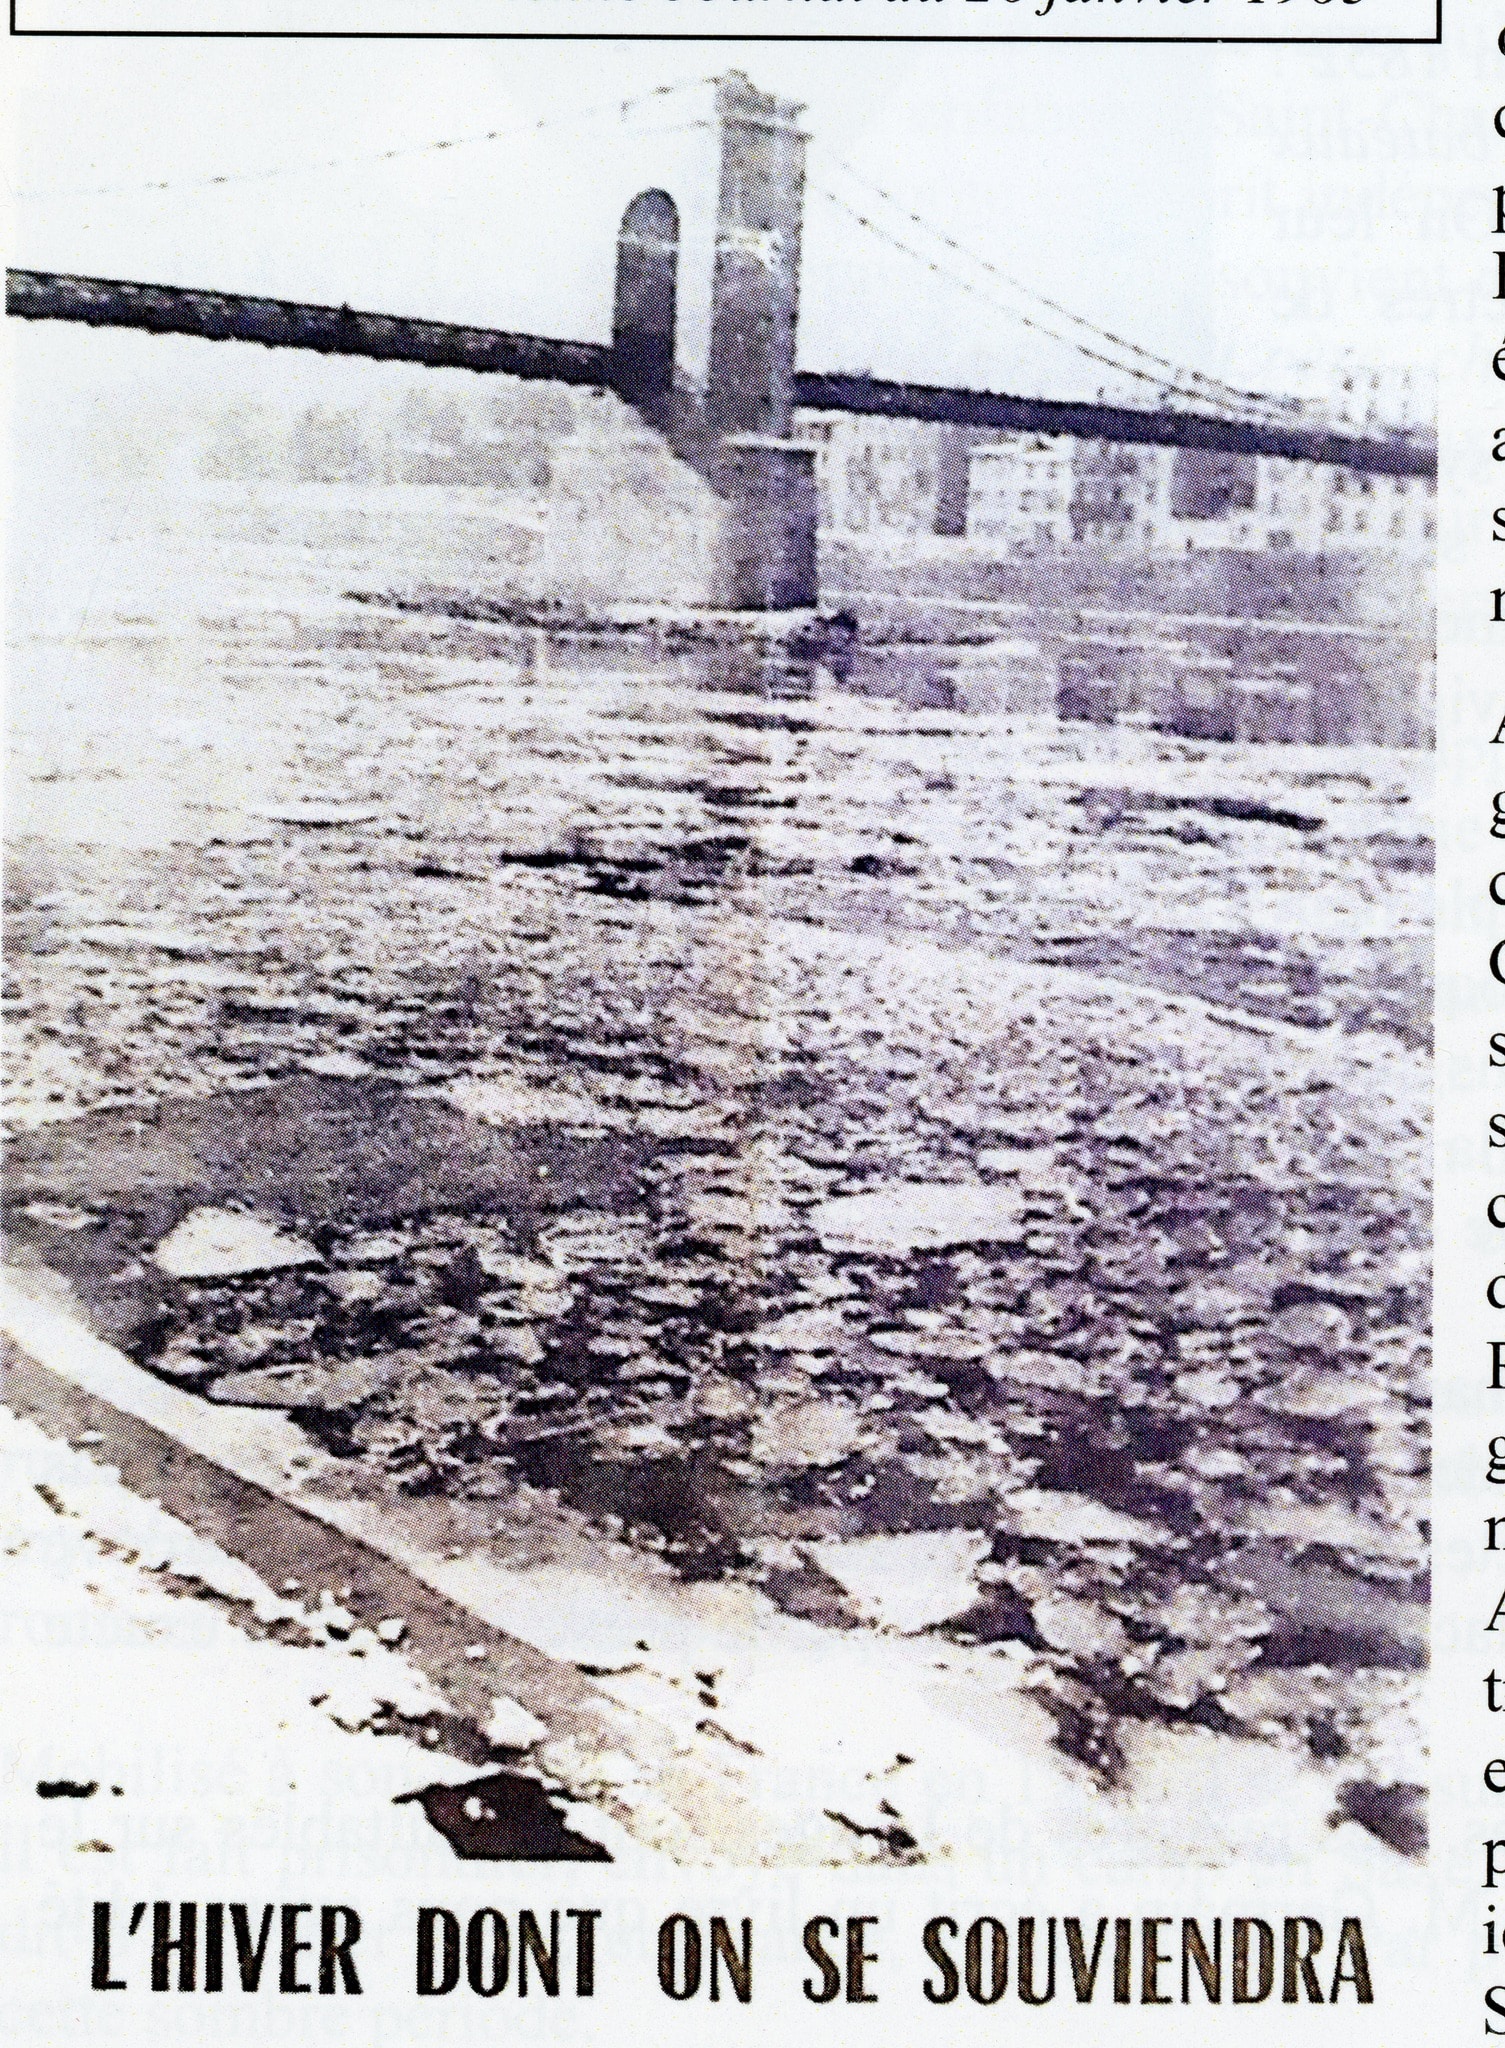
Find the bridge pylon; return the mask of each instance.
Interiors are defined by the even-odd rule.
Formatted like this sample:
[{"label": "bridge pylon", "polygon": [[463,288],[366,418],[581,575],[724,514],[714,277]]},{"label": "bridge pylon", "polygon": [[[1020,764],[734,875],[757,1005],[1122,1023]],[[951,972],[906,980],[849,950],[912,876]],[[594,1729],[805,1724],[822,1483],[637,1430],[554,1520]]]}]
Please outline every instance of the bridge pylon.
[{"label": "bridge pylon", "polygon": [[815,453],[793,437],[805,143],[800,106],[762,92],[738,71],[716,82],[716,110],[720,156],[708,364],[704,394],[694,398],[676,386],[674,371],[679,223],[671,196],[655,189],[639,194],[625,210],[618,242],[613,347],[615,387],[712,485],[722,506],[713,598],[727,608],[775,612],[808,607],[817,602]]},{"label": "bridge pylon", "polygon": [[806,134],[800,125],[801,105],[762,92],[737,70],[717,82],[716,113],[720,138],[720,165],[705,414],[719,456],[716,484],[729,507],[720,562],[723,600],[734,609],[775,610],[812,606],[817,599],[815,451],[792,439],[804,194]]}]

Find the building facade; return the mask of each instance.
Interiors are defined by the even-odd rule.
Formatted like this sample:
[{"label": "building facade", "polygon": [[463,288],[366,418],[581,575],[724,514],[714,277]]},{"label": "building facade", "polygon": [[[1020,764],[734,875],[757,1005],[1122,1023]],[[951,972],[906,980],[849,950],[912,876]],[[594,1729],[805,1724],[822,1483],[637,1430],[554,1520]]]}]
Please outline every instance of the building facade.
[{"label": "building facade", "polygon": [[922,422],[861,415],[800,414],[796,424],[796,437],[817,450],[816,475],[820,524],[829,530],[862,535],[931,533],[936,530],[942,467],[940,440],[946,429]]},{"label": "building facade", "polygon": [[1071,541],[1074,486],[1073,441],[1065,436],[1013,435],[973,447],[968,467],[967,534],[1032,552],[1063,546]]},{"label": "building facade", "polygon": [[[1205,549],[1306,553],[1386,553],[1423,563],[1436,551],[1436,487],[1432,479],[1355,472],[1329,465],[1181,448],[1132,445],[1004,433],[975,439],[971,446],[965,527],[968,538],[1012,551],[1034,552],[1075,542],[1113,554],[1153,557]],[[1275,401],[1291,421],[1357,434],[1422,438],[1435,434],[1435,387],[1416,369],[1374,369],[1347,362],[1321,373],[1307,365],[1292,378],[1301,395]]]},{"label": "building facade", "polygon": [[[1063,537],[1113,553],[1153,556],[1209,549],[1305,553],[1388,553],[1421,563],[1436,551],[1436,484],[1429,478],[1362,473],[1330,465],[1263,457],[1211,456],[1197,450],[1082,442],[1073,444],[1068,516],[1054,523]],[[1012,479],[1002,474],[1012,458],[1002,449],[975,450],[971,472],[980,487],[968,521],[968,535],[1020,539],[1022,520],[996,508],[1014,508],[1034,481],[1027,465],[1017,465]]]}]

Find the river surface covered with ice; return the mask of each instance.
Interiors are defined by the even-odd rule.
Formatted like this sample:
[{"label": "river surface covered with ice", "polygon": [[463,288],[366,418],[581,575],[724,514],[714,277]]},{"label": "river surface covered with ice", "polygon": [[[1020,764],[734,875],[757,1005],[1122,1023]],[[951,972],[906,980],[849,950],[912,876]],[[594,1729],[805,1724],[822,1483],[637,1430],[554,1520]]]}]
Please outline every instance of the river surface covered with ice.
[{"label": "river surface covered with ice", "polygon": [[[1431,759],[1375,750],[1203,745],[1132,730],[909,708],[816,679],[808,699],[769,702],[672,662],[348,598],[348,590],[489,586],[516,540],[518,514],[469,492],[179,485],[55,507],[15,542],[8,824],[11,1244],[67,1274],[105,1335],[206,1399],[289,1407],[364,1487],[484,1502],[500,1527],[525,1492],[692,1581],[742,1581],[779,1610],[834,1630],[887,1629],[991,1653],[1043,1703],[1062,1749],[1106,1788],[1132,1779],[1135,1729],[1187,1724],[1282,1748],[1331,1770],[1336,1807],[1405,1851],[1418,1847],[1411,1696],[1425,1648]],[[154,1254],[199,1213],[255,1214],[299,1256],[216,1275]]]}]

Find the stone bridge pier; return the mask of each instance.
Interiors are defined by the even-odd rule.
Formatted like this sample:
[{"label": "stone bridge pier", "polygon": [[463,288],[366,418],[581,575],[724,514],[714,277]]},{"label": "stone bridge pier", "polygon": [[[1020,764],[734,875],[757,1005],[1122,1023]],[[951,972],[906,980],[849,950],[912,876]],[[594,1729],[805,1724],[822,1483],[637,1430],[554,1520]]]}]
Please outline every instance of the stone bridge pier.
[{"label": "stone bridge pier", "polygon": [[710,602],[739,610],[778,611],[813,606],[817,600],[815,453],[792,438],[806,135],[799,125],[800,107],[760,91],[735,71],[716,83],[720,160],[708,366],[704,393],[686,390],[674,372],[679,218],[670,194],[655,190],[639,194],[626,209],[618,241],[613,340],[616,389],[711,486],[720,504]]}]

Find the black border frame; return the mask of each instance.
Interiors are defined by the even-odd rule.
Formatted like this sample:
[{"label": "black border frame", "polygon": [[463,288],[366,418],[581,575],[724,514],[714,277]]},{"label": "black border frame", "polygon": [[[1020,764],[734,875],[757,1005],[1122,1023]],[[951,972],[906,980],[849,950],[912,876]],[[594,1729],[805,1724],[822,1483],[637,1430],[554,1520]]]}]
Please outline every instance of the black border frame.
[{"label": "black border frame", "polygon": [[998,46],[1020,44],[1074,47],[1083,45],[1127,47],[1181,45],[1189,47],[1428,48],[1442,45],[1442,0],[1435,0],[1435,32],[1429,36],[1389,37],[1232,36],[1200,37],[1165,35],[1126,36],[958,35],[913,35],[860,32],[827,36],[792,33],[731,33],[675,34],[651,31],[635,34],[602,30],[573,32],[555,30],[477,31],[411,30],[356,30],[117,29],[18,27],[17,0],[9,0],[8,36],[15,38],[70,39],[362,41],[509,42],[513,41],[685,43],[700,42],[753,43],[780,42]]}]

